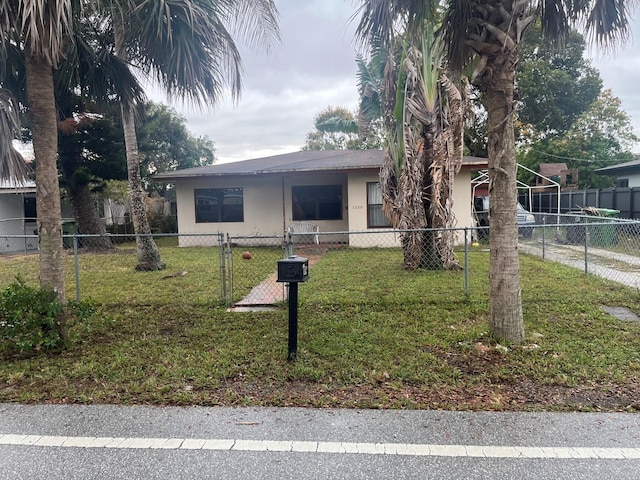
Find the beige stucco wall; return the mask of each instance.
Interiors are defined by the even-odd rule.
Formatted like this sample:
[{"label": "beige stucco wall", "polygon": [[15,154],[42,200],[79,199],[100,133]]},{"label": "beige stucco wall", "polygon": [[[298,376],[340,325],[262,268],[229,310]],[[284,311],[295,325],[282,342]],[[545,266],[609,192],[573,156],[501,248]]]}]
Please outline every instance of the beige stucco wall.
[{"label": "beige stucco wall", "polygon": [[[456,220],[455,228],[463,228],[472,226],[472,202],[471,179],[471,169],[463,169],[455,177],[453,193],[453,209]],[[456,244],[464,244],[464,231],[458,231]]]},{"label": "beige stucco wall", "polygon": [[[375,232],[367,235],[350,234],[349,239],[350,246],[363,247],[372,247],[399,246],[399,237],[396,233],[385,232],[385,229],[367,227],[367,183],[380,181],[376,172],[364,173],[357,172],[349,175],[348,187],[349,209],[349,231],[358,232]],[[456,176],[453,191],[453,209],[456,220],[455,228],[471,227],[471,191],[470,187],[471,175],[471,169],[462,169]],[[464,232],[460,231],[457,235],[456,243],[461,245],[464,241]]]},{"label": "beige stucco wall", "polygon": [[[320,242],[343,242],[348,240],[351,246],[368,247],[399,246],[399,235],[377,228],[367,229],[367,183],[379,181],[378,173],[374,171],[329,174],[265,175],[257,178],[253,176],[213,177],[181,180],[177,182],[176,192],[179,233],[184,234],[189,233],[209,233],[211,237],[191,237],[184,235],[180,237],[180,246],[216,244],[218,240],[213,234],[220,232],[237,237],[281,236],[293,221],[291,186],[326,185],[342,185],[343,215],[341,220],[327,221],[313,221],[322,232],[375,232],[368,235],[320,235]],[[194,190],[204,188],[237,188],[243,188],[244,212],[244,222],[195,223]],[[454,210],[459,228],[471,226],[471,207],[470,170],[464,169],[456,176],[453,195]],[[463,238],[461,234],[457,242],[462,244]]]},{"label": "beige stucco wall", "polygon": [[[313,221],[320,227],[320,231],[346,231],[348,227],[348,210],[344,207],[348,204],[346,174],[324,175],[305,174],[287,178],[281,175],[222,177],[209,177],[176,181],[176,192],[178,229],[181,234],[214,234],[221,232],[236,237],[284,236],[284,232],[293,221],[291,191],[292,186],[319,185],[342,185],[343,197],[343,219],[333,221]],[[194,190],[206,188],[243,188],[244,222],[217,222],[195,223],[195,207]],[[218,242],[215,236],[207,237],[181,235],[179,241],[180,246],[197,245],[212,245]],[[322,241],[339,241],[338,237],[332,238],[324,236]],[[257,241],[250,243],[274,243],[267,241],[261,242]],[[238,243],[244,243],[240,239]]]},{"label": "beige stucco wall", "polygon": [[367,183],[378,182],[379,178],[378,172],[369,172],[365,173],[355,172],[348,176],[348,192],[350,217],[349,226],[349,231],[356,232],[372,232],[365,234],[349,234],[349,245],[355,247],[390,247],[399,246],[399,237],[397,233],[389,232],[389,228],[368,228],[367,209]]},{"label": "beige stucco wall", "polygon": [[[255,236],[282,235],[282,177],[266,177],[258,179],[253,177],[239,177],[234,179],[222,178],[203,178],[182,180],[176,183],[176,192],[178,227],[179,233],[215,234],[220,232],[234,236]],[[243,187],[244,215],[244,222],[195,223],[195,203],[194,190],[209,188],[236,188]],[[181,236],[178,243],[182,246],[197,245],[209,245],[217,243],[217,237],[197,237]]]},{"label": "beige stucco wall", "polygon": [[631,188],[636,187],[640,187],[640,173],[635,173],[633,174],[621,175],[617,176],[618,180],[623,179],[628,179],[628,187]]}]

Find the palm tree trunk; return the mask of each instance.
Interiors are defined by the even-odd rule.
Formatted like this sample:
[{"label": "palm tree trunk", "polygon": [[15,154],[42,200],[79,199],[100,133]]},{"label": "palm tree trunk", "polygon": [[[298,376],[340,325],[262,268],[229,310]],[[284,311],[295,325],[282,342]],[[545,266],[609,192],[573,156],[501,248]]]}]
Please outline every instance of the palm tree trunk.
[{"label": "palm tree trunk", "polygon": [[165,268],[165,263],[161,260],[159,252],[152,236],[145,208],[140,170],[139,157],[133,114],[122,106],[122,117],[127,163],[132,220],[136,237],[137,256],[138,262],[135,268],[140,271],[146,271],[161,270]]},{"label": "palm tree trunk", "polygon": [[513,99],[516,55],[506,53],[493,58],[487,69],[493,72],[484,95],[484,101],[488,114],[489,193],[490,199],[490,317],[489,321],[492,332],[499,338],[518,344],[524,340],[524,330],[521,297],[519,260],[518,253],[518,232],[516,219],[517,191],[516,175],[517,171],[513,117]]},{"label": "palm tree trunk", "polygon": [[98,211],[94,198],[87,184],[81,184],[69,188],[70,197],[75,219],[77,225],[78,233],[100,235],[99,237],[92,237],[83,239],[82,246],[86,251],[101,252],[113,249],[113,244],[108,236],[104,223],[100,217]]},{"label": "palm tree trunk", "polygon": [[55,290],[60,300],[65,301],[64,269],[65,255],[63,247],[60,196],[57,167],[57,125],[52,68],[51,64],[43,59],[26,55],[26,69],[27,91],[36,166],[36,200],[40,258],[40,269],[39,278],[41,286],[49,286]]},{"label": "palm tree trunk", "polygon": [[77,226],[79,232],[85,234],[96,234],[101,236],[83,240],[83,247],[90,251],[105,251],[113,248],[112,242],[106,235],[106,228],[100,217],[88,184],[74,177],[82,163],[82,145],[77,134],[59,136],[59,156],[62,174],[67,186]]},{"label": "palm tree trunk", "polygon": [[[165,268],[165,263],[161,260],[159,251],[152,237],[145,206],[140,171],[140,165],[134,117],[132,109],[122,104],[121,109],[127,164],[132,221],[136,238],[137,256],[138,262],[135,268],[140,271],[146,271],[161,270]],[[114,21],[114,35],[116,54],[126,62],[127,56],[124,46],[124,26],[120,16],[116,15]]]}]

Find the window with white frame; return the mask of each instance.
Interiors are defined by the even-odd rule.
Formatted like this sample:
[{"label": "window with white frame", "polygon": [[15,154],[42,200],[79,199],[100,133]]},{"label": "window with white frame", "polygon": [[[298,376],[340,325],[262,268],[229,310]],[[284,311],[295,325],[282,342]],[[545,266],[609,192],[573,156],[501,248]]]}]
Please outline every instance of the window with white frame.
[{"label": "window with white frame", "polygon": [[368,228],[389,228],[392,226],[382,210],[382,198],[380,186],[379,182],[371,182],[367,184],[367,204]]}]

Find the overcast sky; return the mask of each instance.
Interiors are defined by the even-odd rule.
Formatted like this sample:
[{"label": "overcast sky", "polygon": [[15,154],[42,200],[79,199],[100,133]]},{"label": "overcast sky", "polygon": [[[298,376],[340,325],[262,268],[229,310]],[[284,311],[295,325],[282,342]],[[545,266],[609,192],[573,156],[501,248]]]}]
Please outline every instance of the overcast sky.
[{"label": "overcast sky", "polygon": [[[355,22],[348,23],[356,8],[355,2],[348,0],[276,0],[280,15],[282,43],[277,52],[269,56],[257,55],[243,49],[244,79],[243,95],[236,106],[227,98],[215,109],[203,112],[196,112],[188,107],[173,106],[187,118],[189,129],[196,135],[207,135],[215,142],[217,162],[233,161],[297,151],[304,145],[306,135],[313,127],[313,117],[327,106],[343,106],[355,111],[358,98],[356,85],[355,46],[353,41]],[[622,101],[623,108],[631,117],[636,133],[640,135],[640,31],[640,11],[636,11],[632,40],[612,58],[603,58],[602,53],[592,48],[590,52],[595,67],[599,69],[606,88],[610,88]]]}]

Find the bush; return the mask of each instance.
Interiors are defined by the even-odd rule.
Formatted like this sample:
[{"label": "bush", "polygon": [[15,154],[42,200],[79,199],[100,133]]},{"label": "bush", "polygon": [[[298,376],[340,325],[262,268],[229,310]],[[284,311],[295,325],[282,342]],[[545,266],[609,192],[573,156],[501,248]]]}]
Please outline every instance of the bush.
[{"label": "bush", "polygon": [[148,218],[150,226],[152,233],[178,233],[177,219],[177,215],[166,215],[162,213],[157,213],[155,214],[149,213]]},{"label": "bush", "polygon": [[0,293],[0,354],[24,353],[45,350],[56,349],[62,347],[65,340],[61,332],[61,320],[65,310],[64,305],[59,301],[55,292],[51,289],[45,289],[35,288],[27,285],[19,278]]}]

